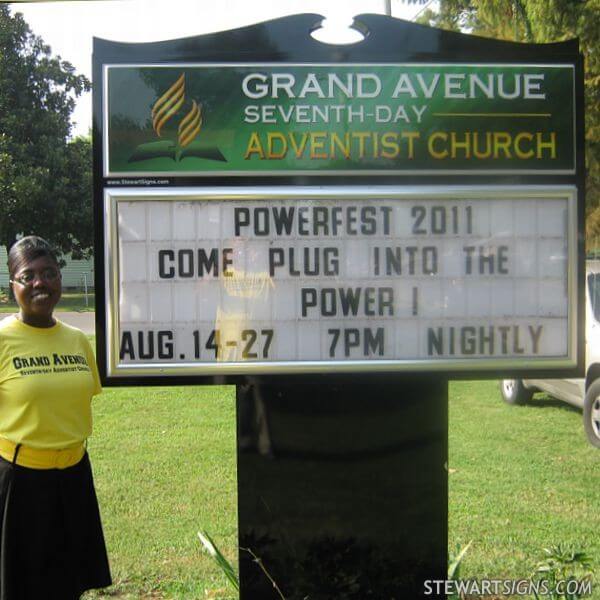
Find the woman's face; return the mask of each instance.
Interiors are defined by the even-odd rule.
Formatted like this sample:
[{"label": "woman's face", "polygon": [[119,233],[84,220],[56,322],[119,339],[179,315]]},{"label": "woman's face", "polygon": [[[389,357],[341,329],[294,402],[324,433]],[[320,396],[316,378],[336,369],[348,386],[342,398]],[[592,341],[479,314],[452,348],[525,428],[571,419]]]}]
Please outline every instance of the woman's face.
[{"label": "woman's face", "polygon": [[20,309],[21,320],[25,323],[40,326],[46,326],[53,323],[52,313],[61,296],[61,277],[59,268],[55,261],[47,256],[42,256],[35,259],[23,262],[12,276],[12,289]]}]

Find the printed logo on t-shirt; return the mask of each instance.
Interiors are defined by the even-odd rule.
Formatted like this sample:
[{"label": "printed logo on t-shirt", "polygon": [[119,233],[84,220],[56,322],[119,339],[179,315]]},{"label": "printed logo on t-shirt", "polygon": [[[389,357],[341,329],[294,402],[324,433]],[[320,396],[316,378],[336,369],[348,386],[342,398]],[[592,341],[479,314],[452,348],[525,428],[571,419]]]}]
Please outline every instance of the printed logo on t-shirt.
[{"label": "printed logo on t-shirt", "polygon": [[63,354],[53,353],[49,355],[25,356],[14,357],[12,362],[15,369],[23,376],[52,373],[81,372],[89,372],[90,370],[85,356],[80,354]]}]

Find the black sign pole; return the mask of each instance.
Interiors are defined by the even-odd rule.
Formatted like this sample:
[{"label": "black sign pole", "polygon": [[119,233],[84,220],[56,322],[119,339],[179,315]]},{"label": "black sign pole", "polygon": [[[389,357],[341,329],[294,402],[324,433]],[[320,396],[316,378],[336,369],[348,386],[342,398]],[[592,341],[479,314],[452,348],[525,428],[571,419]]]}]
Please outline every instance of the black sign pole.
[{"label": "black sign pole", "polygon": [[[238,432],[238,487],[241,599],[320,598],[419,598],[435,587],[426,588],[426,581],[444,581],[447,568],[447,381],[441,377],[393,379],[380,378],[361,381],[320,382],[317,377],[309,383],[268,382],[237,386]],[[429,597],[443,597],[433,593]]]},{"label": "black sign pole", "polygon": [[[98,356],[104,385],[237,384],[238,484],[241,598],[443,598],[439,585],[446,575],[447,545],[448,378],[579,376],[583,369],[583,237],[584,192],[582,64],[576,41],[544,45],[515,44],[436,30],[374,14],[355,18],[366,39],[348,46],[321,44],[308,35],[323,19],[317,15],[298,15],[233,31],[168,42],[128,44],[94,40],[94,147]],[[376,334],[355,368],[348,368],[356,339],[348,337],[345,355],[333,353],[331,339],[320,338],[320,358],[274,359],[267,353],[286,337],[275,327],[309,327],[310,302],[287,322],[250,326],[219,341],[215,314],[191,313],[209,321],[186,332],[149,315],[150,288],[188,281],[194,250],[169,242],[160,251],[144,230],[154,201],[180,203],[188,215],[208,201],[230,207],[237,202],[280,202],[284,208],[299,205],[322,207],[349,199],[364,207],[375,197],[383,214],[409,199],[414,235],[430,242],[431,257],[440,252],[442,235],[472,240],[459,250],[462,273],[442,276],[453,285],[453,277],[489,282],[495,275],[520,282],[518,269],[530,259],[493,240],[492,224],[477,231],[475,212],[493,201],[500,210],[512,202],[512,222],[530,233],[519,238],[541,255],[540,302],[553,301],[528,315],[522,327],[511,322],[510,301],[474,318],[447,319],[443,310],[420,338],[396,336],[406,355],[386,354]],[[338,117],[346,108],[348,120],[332,130],[331,148],[347,158],[322,169],[328,114],[316,103],[319,132],[305,125],[309,108],[284,102],[263,107],[255,99],[322,95],[319,72],[343,97],[361,93],[364,106],[328,107]],[[513,214],[544,215],[548,206],[554,211],[546,232],[538,232]],[[281,290],[287,277],[272,273],[266,279],[253,272],[251,284]],[[396,83],[381,105],[369,104],[382,78]],[[413,316],[417,319],[418,285],[436,280],[437,257],[429,273],[413,286]],[[139,259],[141,248],[158,255],[159,265]],[[365,319],[383,331],[394,326],[395,315],[386,322]],[[355,235],[355,211],[347,214],[347,236]],[[226,295],[239,298],[231,271],[219,277],[234,284]],[[390,131],[378,131],[377,121],[397,118]],[[131,275],[125,297],[119,288],[123,271]],[[351,122],[355,115],[374,130],[368,134]],[[241,153],[236,136],[242,129],[248,146]],[[356,137],[353,150],[345,142],[346,128]],[[274,118],[284,123],[280,132],[268,129]],[[353,330],[357,318],[335,321]],[[510,100],[518,96],[524,103],[516,113]],[[486,318],[499,320],[497,328],[486,328]],[[334,272],[327,286],[343,285]],[[234,260],[224,253],[222,268],[227,269]],[[366,212],[361,233],[372,228]],[[239,102],[254,99],[242,114]],[[363,157],[367,136],[372,157]],[[535,238],[548,232],[549,246]],[[238,358],[228,363],[225,346]],[[372,264],[369,279],[382,275]],[[324,332],[341,334],[330,322]],[[413,97],[432,105],[410,105]],[[172,139],[162,135],[171,126]],[[194,145],[202,127],[202,142]]]}]

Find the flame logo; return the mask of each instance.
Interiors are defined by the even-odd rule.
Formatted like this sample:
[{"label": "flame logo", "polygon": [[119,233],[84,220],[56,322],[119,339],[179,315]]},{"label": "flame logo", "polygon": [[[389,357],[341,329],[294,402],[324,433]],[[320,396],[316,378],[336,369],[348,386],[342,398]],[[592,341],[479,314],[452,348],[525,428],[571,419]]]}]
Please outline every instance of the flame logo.
[{"label": "flame logo", "polygon": [[202,123],[202,113],[200,108],[195,101],[192,101],[192,108],[188,114],[183,118],[179,125],[178,132],[178,139],[181,147],[185,147],[190,144],[193,139],[199,134]]},{"label": "flame logo", "polygon": [[152,109],[153,128],[157,135],[161,138],[161,130],[164,125],[181,107],[184,101],[185,80],[185,76],[183,73],[172,86],[157,100]]},{"label": "flame logo", "polygon": [[[160,140],[154,138],[135,147],[128,159],[128,163],[135,163],[148,160],[173,161],[177,163],[185,159],[204,160],[227,162],[225,157],[217,146],[210,146],[205,138],[200,142],[196,141],[204,124],[206,111],[203,104],[192,98],[186,97],[186,79],[184,71],[178,76],[174,75],[169,88],[162,94],[153,104],[150,111],[153,132]],[[165,137],[165,131],[169,131],[169,135]]]},{"label": "flame logo", "polygon": [[[175,82],[155,103],[151,111],[153,129],[158,137],[161,137],[161,131],[164,126],[172,117],[178,113],[185,101],[185,74],[182,73]],[[178,128],[178,141],[181,148],[188,146],[196,137],[200,131],[202,123],[202,114],[201,107],[193,100],[191,109],[184,117],[181,121]]]}]

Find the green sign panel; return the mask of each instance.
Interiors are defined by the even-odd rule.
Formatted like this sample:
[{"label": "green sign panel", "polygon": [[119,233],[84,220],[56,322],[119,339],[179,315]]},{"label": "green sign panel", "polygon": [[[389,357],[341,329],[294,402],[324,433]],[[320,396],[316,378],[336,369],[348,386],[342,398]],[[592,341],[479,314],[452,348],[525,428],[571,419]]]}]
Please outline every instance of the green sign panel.
[{"label": "green sign panel", "polygon": [[321,174],[418,174],[549,173],[566,174],[575,173],[574,117],[574,70],[572,65],[503,65],[427,64],[219,65],[174,64],[161,66],[109,66],[104,73],[108,135],[104,137],[106,176],[141,175],[278,175],[304,173]]}]

